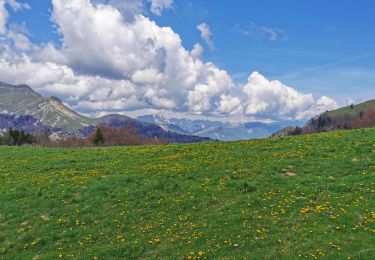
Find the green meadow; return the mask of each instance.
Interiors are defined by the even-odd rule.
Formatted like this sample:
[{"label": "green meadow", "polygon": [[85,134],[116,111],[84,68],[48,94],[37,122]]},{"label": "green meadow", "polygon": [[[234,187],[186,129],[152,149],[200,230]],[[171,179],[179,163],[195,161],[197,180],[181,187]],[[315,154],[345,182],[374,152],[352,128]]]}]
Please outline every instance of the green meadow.
[{"label": "green meadow", "polygon": [[375,259],[375,129],[325,133],[314,135],[223,143],[218,142],[180,145],[102,148],[59,149],[0,147],[0,259],[225,259]]}]

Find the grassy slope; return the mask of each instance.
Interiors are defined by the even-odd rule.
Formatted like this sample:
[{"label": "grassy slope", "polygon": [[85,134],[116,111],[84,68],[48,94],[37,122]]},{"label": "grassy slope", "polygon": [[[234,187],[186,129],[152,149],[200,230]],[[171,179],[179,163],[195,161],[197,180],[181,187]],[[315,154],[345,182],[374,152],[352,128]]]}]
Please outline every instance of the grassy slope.
[{"label": "grassy slope", "polygon": [[26,88],[10,88],[9,85],[3,85],[0,81],[0,109],[7,108],[10,112],[14,112],[23,111],[39,105],[44,102],[44,98],[30,89],[25,87]]},{"label": "grassy slope", "polygon": [[350,107],[350,106],[345,107],[332,111],[328,112],[328,115],[332,117],[343,116],[347,114],[352,115],[357,115],[359,112],[364,111],[371,107],[375,107],[375,100],[372,100],[365,102],[354,106],[352,110]]},{"label": "grassy slope", "polygon": [[[87,126],[92,125],[97,125],[97,119],[90,118],[82,115],[74,111],[62,104],[53,100],[48,100],[49,112],[45,114],[46,117],[44,121],[50,125],[60,128],[75,129],[81,129]],[[58,119],[56,126],[55,124],[56,118]]]},{"label": "grassy slope", "polygon": [[226,143],[211,143],[146,147],[87,149],[76,149],[0,148],[0,198],[1,202],[0,221],[0,259],[6,259],[48,259],[77,257],[82,259],[147,258],[169,259],[201,257],[214,258],[274,258],[323,257],[330,259],[358,258],[375,259],[375,129],[326,133],[317,135]]}]

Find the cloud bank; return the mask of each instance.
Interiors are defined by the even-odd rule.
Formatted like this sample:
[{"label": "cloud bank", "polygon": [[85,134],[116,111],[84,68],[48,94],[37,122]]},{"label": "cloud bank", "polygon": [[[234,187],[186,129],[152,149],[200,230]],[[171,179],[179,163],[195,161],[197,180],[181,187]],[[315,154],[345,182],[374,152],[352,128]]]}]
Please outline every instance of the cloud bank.
[{"label": "cloud bank", "polygon": [[[2,81],[17,84],[26,83],[46,94],[59,96],[73,108],[89,113],[122,112],[146,109],[165,110],[194,115],[252,117],[271,117],[277,119],[304,119],[323,111],[337,107],[336,102],[328,97],[315,98],[310,94],[303,94],[277,81],[270,81],[257,72],[252,73],[245,85],[235,84],[228,73],[210,62],[203,62],[200,57],[204,50],[198,42],[191,51],[183,47],[181,37],[169,27],[161,27],[144,14],[144,7],[148,6],[151,12],[160,16],[162,11],[173,7],[173,0],[159,0],[131,1],[133,5],[123,5],[127,1],[52,0],[53,10],[51,18],[60,34],[62,45],[56,48],[51,42],[39,47],[29,41],[27,35],[7,28],[7,19],[8,15],[4,6],[11,3],[0,0],[0,34],[5,35],[0,41],[0,77]],[[207,25],[201,23],[199,27],[203,38],[210,45],[212,35]]]}]

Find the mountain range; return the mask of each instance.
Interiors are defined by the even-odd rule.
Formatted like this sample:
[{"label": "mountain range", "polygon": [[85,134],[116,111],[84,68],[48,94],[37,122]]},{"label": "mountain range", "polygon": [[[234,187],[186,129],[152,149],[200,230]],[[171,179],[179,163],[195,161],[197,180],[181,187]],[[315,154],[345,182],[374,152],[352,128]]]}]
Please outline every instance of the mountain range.
[{"label": "mountain range", "polygon": [[16,128],[32,132],[39,131],[46,131],[56,133],[62,136],[86,136],[94,130],[96,126],[101,124],[113,127],[121,127],[129,124],[134,127],[144,136],[154,138],[162,138],[172,142],[195,142],[215,140],[225,141],[244,140],[269,137],[271,134],[280,129],[285,125],[271,123],[271,124],[257,122],[251,123],[226,123],[218,121],[202,120],[191,120],[182,118],[165,118],[159,115],[148,115],[140,116],[135,119],[122,115],[115,114],[111,115],[107,115],[99,118],[90,118],[82,115],[65,106],[59,98],[55,97],[44,97],[26,85],[13,85],[0,82],[0,129]]},{"label": "mountain range", "polygon": [[77,136],[85,137],[94,131],[97,125],[105,125],[111,127],[121,127],[129,125],[137,129],[139,134],[144,137],[162,139],[175,143],[187,143],[194,142],[213,141],[209,138],[190,135],[173,132],[166,130],[155,124],[139,121],[123,115],[108,115],[98,118],[90,118],[82,115],[72,110],[63,104],[59,98],[55,97],[44,97],[26,85],[13,85],[0,82],[0,130],[3,131],[10,128],[15,128],[24,130],[29,132],[44,131],[51,133],[55,133],[62,137]]},{"label": "mountain range", "polygon": [[117,128],[131,125],[143,137],[166,140],[173,143],[182,143],[211,141],[215,140],[228,141],[264,138],[271,136],[282,136],[314,133],[328,131],[351,129],[375,126],[375,99],[363,103],[325,112],[309,120],[303,127],[297,126],[286,126],[289,122],[269,123],[256,122],[240,123],[234,123],[206,120],[194,120],[182,118],[166,118],[160,115],[147,115],[139,116],[135,119],[122,115],[114,114],[96,118],[87,117],[76,112],[64,105],[58,97],[44,97],[26,85],[13,85],[0,82],[0,132],[11,128],[34,132],[42,131],[64,137],[76,136],[85,137],[92,133],[99,124]]},{"label": "mountain range", "polygon": [[197,136],[206,137],[223,141],[228,141],[243,140],[263,138],[269,137],[273,133],[283,127],[283,124],[254,122],[248,123],[230,123],[217,121],[203,120],[195,120],[171,118],[167,119],[159,115],[147,115],[137,117],[137,120],[150,123],[156,124],[168,131],[176,132],[182,134],[196,135]]}]

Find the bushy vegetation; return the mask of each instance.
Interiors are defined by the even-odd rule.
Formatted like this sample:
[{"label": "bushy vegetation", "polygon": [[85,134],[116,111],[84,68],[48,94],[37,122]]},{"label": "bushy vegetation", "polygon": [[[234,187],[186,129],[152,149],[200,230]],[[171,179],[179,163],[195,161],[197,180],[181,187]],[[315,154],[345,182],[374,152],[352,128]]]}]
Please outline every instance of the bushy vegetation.
[{"label": "bushy vegetation", "polygon": [[375,129],[332,132],[313,135],[224,143],[207,143],[180,145],[69,149],[0,147],[0,198],[2,202],[0,214],[0,259],[7,259],[237,259],[296,259],[300,258],[351,259],[375,259]]},{"label": "bushy vegetation", "polygon": [[[339,109],[335,111],[330,112],[326,112],[320,115],[309,120],[307,124],[303,127],[288,127],[281,130],[273,134],[273,136],[287,136],[307,134],[340,130],[348,130],[375,127],[375,101],[370,101],[357,106],[350,106],[346,108]],[[363,110],[359,110],[359,108],[363,108]]]},{"label": "bushy vegetation", "polygon": [[17,146],[26,145],[30,145],[37,142],[35,136],[22,130],[15,130],[11,129],[3,133],[1,133],[0,138],[0,145],[10,145]]},{"label": "bushy vegetation", "polygon": [[355,114],[348,113],[340,115],[333,116],[328,113],[323,114],[316,118],[310,120],[306,127],[304,127],[303,132],[306,133],[313,133],[332,130],[346,130],[363,128],[374,127],[375,125],[375,106],[366,109]]},{"label": "bushy vegetation", "polygon": [[137,129],[129,125],[121,127],[110,127],[102,125],[97,128],[95,132],[88,136],[87,139],[89,143],[87,146],[89,146],[90,143],[96,146],[121,146],[138,145],[163,144],[167,144],[168,142],[162,139],[154,139],[140,135]]}]

